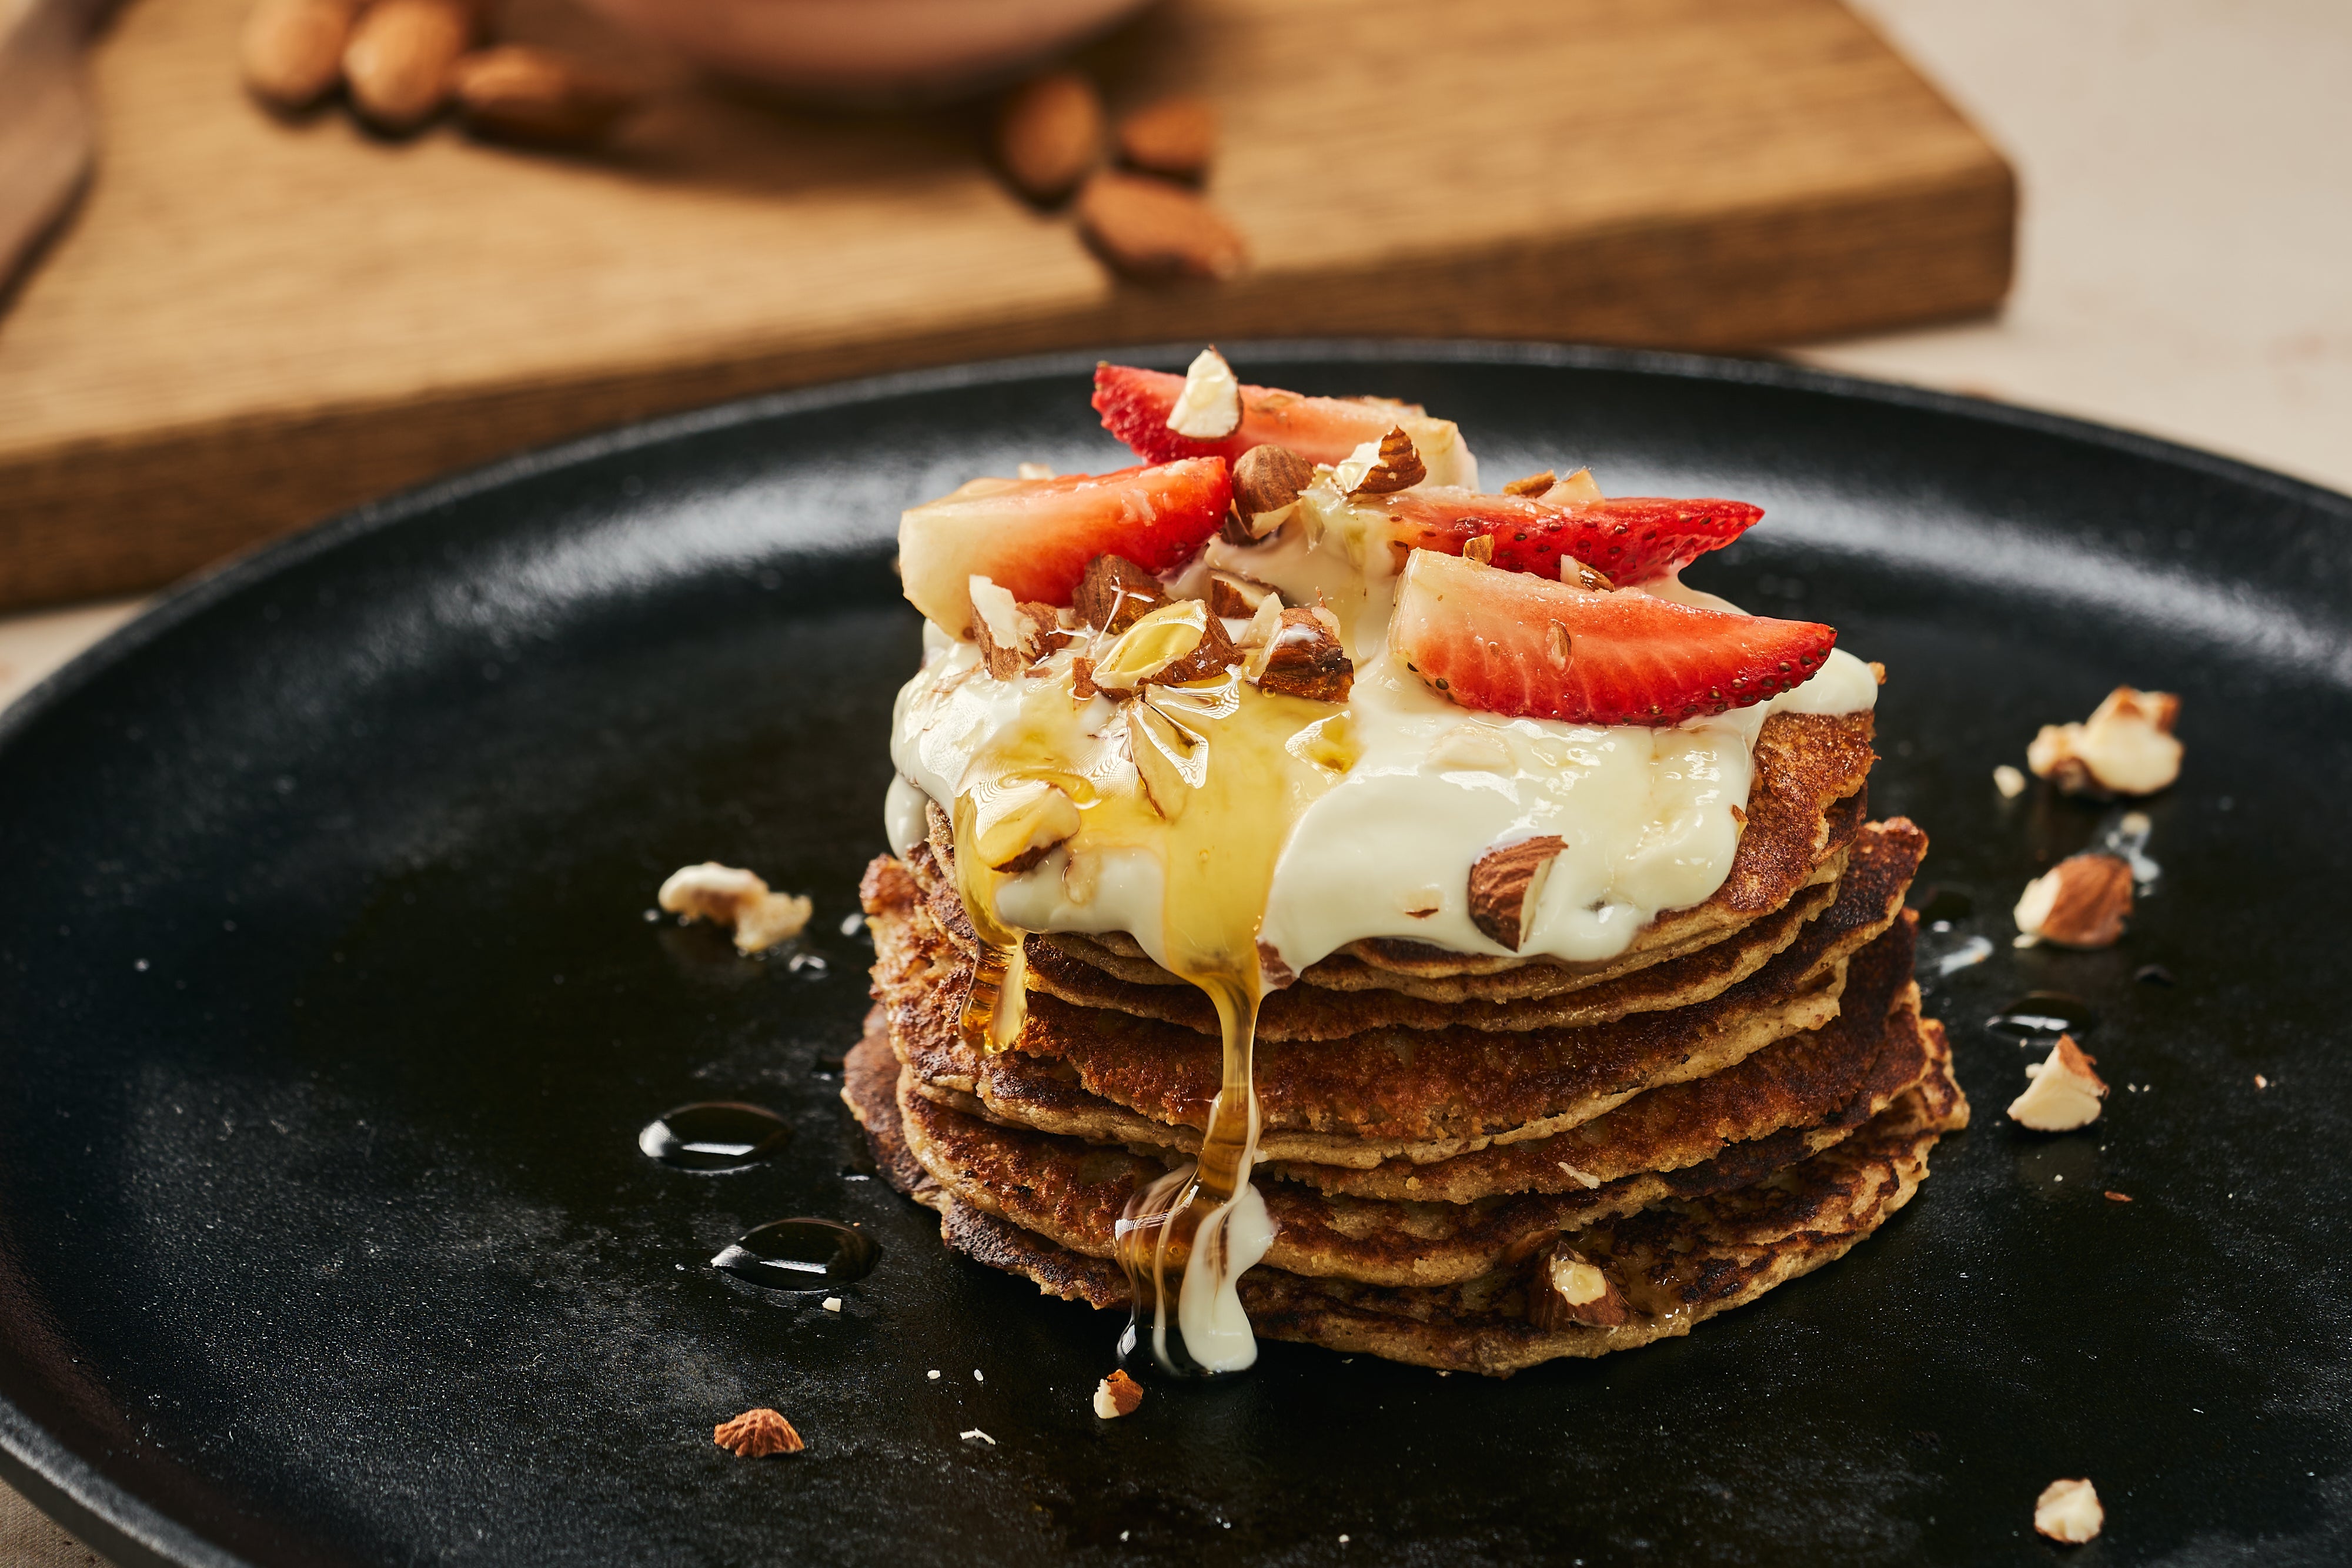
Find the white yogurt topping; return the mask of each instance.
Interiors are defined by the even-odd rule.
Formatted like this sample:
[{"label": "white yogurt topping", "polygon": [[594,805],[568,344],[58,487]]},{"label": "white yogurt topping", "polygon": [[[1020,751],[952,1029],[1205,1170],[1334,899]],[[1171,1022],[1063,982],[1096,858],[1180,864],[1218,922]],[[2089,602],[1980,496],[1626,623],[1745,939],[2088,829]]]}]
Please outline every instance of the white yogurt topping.
[{"label": "white yogurt topping", "polygon": [[[1873,708],[1877,683],[1864,662],[1838,649],[1811,679],[1768,702],[1667,727],[1590,726],[1482,713],[1455,706],[1388,656],[1383,638],[1394,579],[1384,544],[1361,548],[1343,500],[1309,492],[1298,517],[1255,548],[1213,543],[1203,559],[1279,587],[1294,602],[1324,601],[1336,612],[1358,670],[1347,706],[1359,758],[1302,816],[1276,867],[1261,937],[1295,971],[1361,937],[1405,937],[1466,953],[1507,954],[1472,924],[1465,896],[1468,869],[1489,847],[1543,833],[1563,839],[1518,953],[1583,963],[1615,956],[1659,914],[1704,903],[1728,874],[1751,782],[1751,747],[1771,712],[1844,714]],[[973,647],[927,625],[925,665],[898,697],[891,750],[901,779],[888,802],[892,845],[901,852],[921,835],[920,796],[952,802],[973,755],[1016,718],[1034,681],[992,679]],[[1111,851],[1090,856],[1081,882],[1060,850],[1000,891],[997,913],[1006,925],[1029,930],[1127,931],[1163,961],[1161,867],[1148,851]],[[1115,721],[1115,705],[1099,695],[1069,716],[1074,736],[1100,732]],[[1668,580],[1645,586],[1659,597],[1728,610],[1727,602]],[[1198,568],[1171,580],[1173,592],[1197,591]]]}]

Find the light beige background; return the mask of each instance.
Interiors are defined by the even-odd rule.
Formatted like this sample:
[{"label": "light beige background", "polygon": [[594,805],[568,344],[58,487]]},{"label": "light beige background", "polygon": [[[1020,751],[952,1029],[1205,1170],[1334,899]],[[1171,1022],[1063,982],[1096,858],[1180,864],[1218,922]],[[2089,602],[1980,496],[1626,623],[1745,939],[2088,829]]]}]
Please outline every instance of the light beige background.
[{"label": "light beige background", "polygon": [[[2352,491],[2352,6],[2344,0],[1856,0],[2008,152],[2021,172],[2025,206],[2018,289],[2000,319],[1801,350],[1797,357],[1822,366],[1988,395],[2144,429]],[[0,621],[0,705],[136,609],[130,601]],[[0,1487],[0,1568],[61,1568],[99,1559]]]}]

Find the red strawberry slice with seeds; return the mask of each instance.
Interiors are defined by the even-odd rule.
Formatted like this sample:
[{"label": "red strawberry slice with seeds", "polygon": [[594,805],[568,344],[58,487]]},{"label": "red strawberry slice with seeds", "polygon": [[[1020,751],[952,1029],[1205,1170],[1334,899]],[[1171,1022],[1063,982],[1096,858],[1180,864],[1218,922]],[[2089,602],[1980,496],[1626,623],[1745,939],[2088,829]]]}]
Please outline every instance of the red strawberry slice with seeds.
[{"label": "red strawberry slice with seeds", "polygon": [[1529,497],[1486,495],[1453,488],[1427,486],[1372,501],[1391,517],[1391,538],[1399,546],[1459,555],[1469,539],[1482,536],[1494,539],[1492,565],[1558,580],[1563,555],[1592,567],[1621,586],[1662,577],[1736,539],[1764,515],[1748,503],[1715,499],[1620,498],[1561,507]]},{"label": "red strawberry slice with seeds", "polygon": [[1093,402],[1107,430],[1150,463],[1215,455],[1230,463],[1261,444],[1281,444],[1310,464],[1339,465],[1365,441],[1378,442],[1411,408],[1392,402],[1312,397],[1246,383],[1239,387],[1244,416],[1233,434],[1218,440],[1197,440],[1169,430],[1167,422],[1186,381],[1182,375],[1102,363],[1097,368]]},{"label": "red strawberry slice with seeds", "polygon": [[1530,716],[1588,724],[1664,726],[1764,701],[1817,674],[1835,643],[1836,632],[1825,625],[1757,617],[1672,602],[1638,591],[1593,591],[1428,550],[1415,550],[1400,580],[1388,644],[1411,671],[1462,706],[1515,716]]},{"label": "red strawberry slice with seeds", "polygon": [[898,543],[904,593],[929,620],[961,636],[971,619],[969,578],[982,574],[1012,592],[1016,601],[1066,606],[1088,562],[1104,553],[1120,556],[1153,572],[1167,571],[1190,559],[1222,523],[1231,505],[1231,479],[1223,458],[1209,456],[1096,476],[1076,475],[1037,480],[982,479],[902,514]]}]

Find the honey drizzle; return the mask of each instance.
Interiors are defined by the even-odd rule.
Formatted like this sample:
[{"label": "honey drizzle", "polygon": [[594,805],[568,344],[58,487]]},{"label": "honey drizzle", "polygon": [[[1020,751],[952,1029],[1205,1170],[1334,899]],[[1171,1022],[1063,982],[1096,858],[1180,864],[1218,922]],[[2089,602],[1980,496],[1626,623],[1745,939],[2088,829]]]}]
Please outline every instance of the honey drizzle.
[{"label": "honey drizzle", "polygon": [[[1250,1180],[1260,1121],[1253,1083],[1255,1028],[1265,979],[1257,945],[1276,861],[1303,810],[1344,772],[1349,759],[1329,705],[1260,692],[1231,671],[1181,686],[1150,687],[1131,701],[1152,710],[1082,737],[1070,718],[1086,711],[1063,676],[1029,695],[1019,721],[974,757],[953,810],[959,893],[982,946],[961,1019],[966,1042],[987,1052],[1009,1049],[1020,1033],[1025,969],[1021,933],[1000,921],[995,894],[1008,878],[989,869],[973,848],[988,792],[1039,779],[1056,783],[1080,806],[1082,827],[1067,846],[1074,855],[1139,847],[1156,854],[1163,869],[1161,963],[1207,994],[1219,1017],[1223,1049],[1220,1089],[1206,1117],[1199,1156],[1132,1194],[1117,1228],[1116,1254],[1129,1281],[1135,1312],[1121,1345],[1131,1347],[1148,1314],[1153,1356],[1170,1371],[1194,1375],[1243,1369],[1256,1354],[1233,1282],[1262,1256],[1272,1232]],[[1149,745],[1156,734],[1181,751],[1130,767],[1129,747]]]},{"label": "honey drizzle", "polygon": [[960,1030],[966,1044],[992,1054],[1008,1048],[1019,1034],[1025,1019],[1026,958],[1023,935],[1003,925],[996,917],[993,882],[999,879],[974,849],[978,801],[973,789],[959,794],[953,814],[958,892],[980,943],[973,973],[960,1016]]}]

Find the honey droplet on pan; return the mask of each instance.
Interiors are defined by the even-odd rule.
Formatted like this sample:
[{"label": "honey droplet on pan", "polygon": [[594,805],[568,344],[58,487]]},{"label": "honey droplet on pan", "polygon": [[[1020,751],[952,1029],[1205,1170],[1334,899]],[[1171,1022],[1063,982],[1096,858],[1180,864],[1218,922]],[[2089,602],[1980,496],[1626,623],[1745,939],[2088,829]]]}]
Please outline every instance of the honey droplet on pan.
[{"label": "honey droplet on pan", "polygon": [[789,1141],[791,1128],[779,1114],[755,1104],[734,1102],[708,1102],[676,1107],[646,1125],[638,1135],[638,1148],[648,1157],[675,1168],[701,1172],[738,1170],[771,1157]]}]

